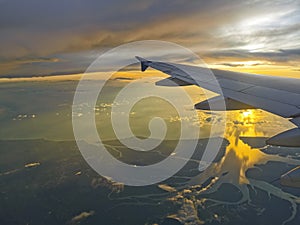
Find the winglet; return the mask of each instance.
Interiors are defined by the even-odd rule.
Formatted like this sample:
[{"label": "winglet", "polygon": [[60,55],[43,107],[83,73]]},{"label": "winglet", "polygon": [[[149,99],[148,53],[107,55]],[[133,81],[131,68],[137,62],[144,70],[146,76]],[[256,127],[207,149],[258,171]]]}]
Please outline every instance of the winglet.
[{"label": "winglet", "polygon": [[152,62],[138,56],[136,56],[136,60],[137,58],[141,63],[141,71],[143,71],[143,72],[148,68],[150,63],[152,63]]}]

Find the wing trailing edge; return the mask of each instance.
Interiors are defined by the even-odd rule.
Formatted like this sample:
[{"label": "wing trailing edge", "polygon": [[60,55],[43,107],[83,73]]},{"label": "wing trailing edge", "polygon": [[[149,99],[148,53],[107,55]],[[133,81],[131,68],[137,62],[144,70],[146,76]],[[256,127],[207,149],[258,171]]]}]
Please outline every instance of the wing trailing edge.
[{"label": "wing trailing edge", "polygon": [[250,109],[254,109],[256,108],[252,106],[239,101],[233,100],[235,99],[228,98],[221,96],[218,96],[211,98],[208,100],[203,101],[196,104],[194,105],[195,109],[204,110],[211,110],[211,108],[216,111],[220,111],[224,110],[223,106],[224,105],[220,103],[226,102],[225,103],[226,110],[235,110]]}]

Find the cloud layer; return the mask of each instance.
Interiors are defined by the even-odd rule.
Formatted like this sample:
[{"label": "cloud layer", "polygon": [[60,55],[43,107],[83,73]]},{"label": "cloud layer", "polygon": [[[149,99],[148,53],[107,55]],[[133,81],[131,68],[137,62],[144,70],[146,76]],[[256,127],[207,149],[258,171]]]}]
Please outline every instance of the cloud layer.
[{"label": "cloud layer", "polygon": [[259,61],[260,65],[286,66],[294,71],[298,70],[300,47],[300,3],[296,0],[281,1],[277,0],[252,0],[240,1],[236,0],[220,1],[216,0],[206,1],[195,1],[185,2],[177,0],[170,1],[144,0],[139,1],[121,0],[106,1],[102,0],[62,0],[45,1],[31,0],[25,1],[15,0],[1,0],[0,5],[0,76],[42,75],[55,73],[68,73],[84,71],[89,64],[102,52],[118,45],[132,41],[150,39],[172,41],[192,49],[209,63],[227,67],[239,67],[239,61]]}]

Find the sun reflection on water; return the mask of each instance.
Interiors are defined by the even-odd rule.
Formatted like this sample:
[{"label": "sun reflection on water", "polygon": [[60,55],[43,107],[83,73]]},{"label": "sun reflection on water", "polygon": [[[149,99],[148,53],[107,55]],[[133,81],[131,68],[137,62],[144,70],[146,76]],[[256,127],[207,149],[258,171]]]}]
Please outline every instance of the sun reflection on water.
[{"label": "sun reflection on water", "polygon": [[[171,198],[175,202],[181,201],[182,205],[180,213],[172,216],[184,224],[201,224],[205,221],[200,220],[201,214],[198,218],[200,222],[195,221],[191,223],[187,223],[188,217],[181,216],[184,215],[188,215],[188,212],[182,214],[182,210],[187,210],[186,204],[192,201],[195,209],[197,209],[205,207],[206,202],[212,202],[216,205],[235,205],[237,206],[246,203],[251,205],[252,197],[250,193],[250,189],[254,190],[258,189],[265,192],[270,196],[272,195],[281,199],[288,201],[291,205],[291,215],[281,224],[285,224],[294,219],[297,213],[297,208],[300,203],[300,197],[294,195],[283,191],[278,187],[265,181],[247,177],[247,171],[259,165],[263,165],[269,162],[280,162],[292,165],[299,165],[300,161],[298,160],[287,157],[282,157],[278,155],[272,155],[265,153],[260,148],[253,148],[244,142],[241,138],[244,134],[255,136],[262,134],[262,133],[256,130],[257,119],[254,110],[247,110],[239,113],[238,123],[233,126],[227,127],[225,137],[229,142],[224,155],[220,161],[212,164],[203,172],[197,176],[192,178],[175,197]],[[202,197],[218,192],[223,184],[229,184],[235,186],[241,194],[241,198],[236,201],[231,201],[219,200],[212,198]]]},{"label": "sun reflection on water", "polygon": [[[177,212],[170,212],[166,217],[178,221],[182,224],[191,225],[197,225],[216,221],[220,223],[233,220],[237,217],[240,212],[250,209],[256,212],[258,220],[262,216],[271,203],[271,197],[285,201],[290,204],[289,212],[282,214],[282,221],[276,221],[280,224],[285,224],[291,221],[294,222],[298,211],[298,206],[300,203],[300,197],[282,190],[280,186],[277,186],[262,179],[254,178],[247,173],[251,169],[257,168],[258,166],[265,165],[269,162],[275,162],[292,165],[299,165],[300,161],[287,156],[280,156],[276,154],[268,154],[264,149],[254,148],[243,141],[243,136],[250,136],[255,137],[260,136],[264,136],[264,132],[260,131],[259,122],[262,118],[256,110],[237,111],[236,121],[226,128],[225,138],[230,142],[226,147],[224,155],[217,162],[213,162],[205,171],[193,177],[189,177],[189,180],[179,186],[171,183],[157,186],[167,193],[158,195],[150,194],[139,196],[130,196],[121,199],[128,201],[131,198],[135,205],[145,205],[147,201],[151,199],[151,203],[156,199],[160,204],[164,202],[171,202],[180,208]],[[256,193],[259,191],[268,196],[270,202],[265,205],[255,205],[257,198]],[[235,188],[233,189],[224,191],[222,188],[225,183]],[[215,196],[227,196],[227,199],[221,199]],[[234,197],[239,193],[239,198]],[[245,221],[250,218],[244,218]],[[267,219],[271,221],[272,217]]]}]

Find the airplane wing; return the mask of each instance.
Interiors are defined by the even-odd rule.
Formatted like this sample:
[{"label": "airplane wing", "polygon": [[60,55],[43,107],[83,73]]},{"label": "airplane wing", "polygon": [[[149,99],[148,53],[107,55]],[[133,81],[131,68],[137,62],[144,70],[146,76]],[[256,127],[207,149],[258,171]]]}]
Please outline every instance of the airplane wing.
[{"label": "airplane wing", "polygon": [[[197,85],[224,96],[227,110],[233,110],[251,108],[260,108],[288,119],[298,127],[284,132],[267,140],[267,144],[274,145],[296,147],[300,147],[300,79],[243,73],[212,69],[211,70],[215,77],[212,77],[212,74],[208,72],[207,68],[171,63],[147,60],[137,56],[136,58],[141,62],[141,70],[144,71],[149,67],[160,71],[171,76],[170,78],[179,85]],[[209,109],[209,103],[206,101],[194,105],[196,109],[201,109],[205,110]],[[218,101],[218,97],[214,97],[213,101]],[[215,80],[220,84],[217,87]]]}]

